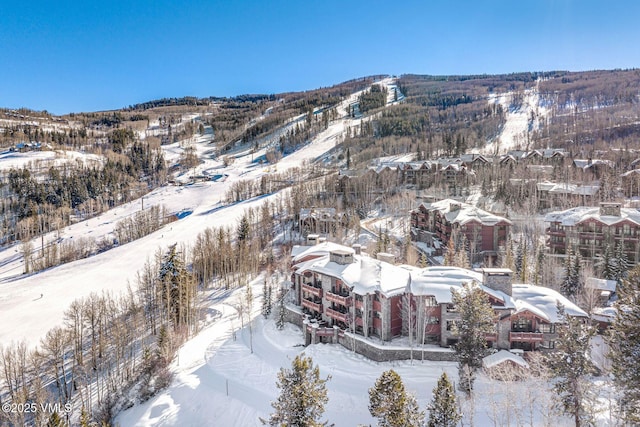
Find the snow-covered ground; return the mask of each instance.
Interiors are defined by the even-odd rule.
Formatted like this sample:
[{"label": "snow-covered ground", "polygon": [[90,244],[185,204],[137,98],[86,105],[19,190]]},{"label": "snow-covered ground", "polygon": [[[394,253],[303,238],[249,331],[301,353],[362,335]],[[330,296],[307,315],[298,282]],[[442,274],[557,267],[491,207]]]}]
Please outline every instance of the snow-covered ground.
[{"label": "snow-covered ground", "polygon": [[33,172],[37,170],[42,171],[47,171],[50,166],[59,166],[64,163],[71,162],[81,162],[85,164],[93,164],[102,162],[103,158],[97,155],[82,153],[75,151],[51,151],[45,150],[43,151],[15,152],[11,151],[5,151],[0,154],[0,170],[8,170],[12,168],[21,169],[19,168],[28,167]]},{"label": "snow-covered ground", "polygon": [[[416,396],[420,406],[423,410],[430,400],[439,376],[445,371],[453,381],[458,377],[455,362],[421,361],[417,350],[415,361],[373,362],[338,345],[321,344],[303,347],[302,331],[288,323],[282,331],[277,330],[273,319],[265,320],[256,312],[252,338],[247,328],[242,329],[233,339],[232,331],[239,327],[235,310],[230,302],[242,295],[240,290],[228,300],[211,306],[220,315],[220,319],[182,347],[172,367],[176,377],[171,386],[147,402],[135,406],[119,415],[116,422],[124,426],[189,426],[210,425],[233,426],[261,426],[260,418],[267,419],[272,411],[271,403],[280,394],[275,384],[280,367],[290,368],[292,359],[301,352],[310,357],[320,368],[322,377],[331,377],[327,385],[329,399],[324,418],[337,427],[351,427],[359,425],[375,425],[376,421],[368,412],[368,390],[385,370],[393,369],[400,374],[408,390]],[[567,419],[550,414],[547,407],[549,395],[541,383],[503,383],[480,376],[476,386],[476,401],[473,409],[475,425],[537,425],[570,426]],[[535,403],[527,404],[525,399],[532,399]],[[254,290],[259,291],[259,280]],[[257,300],[253,307],[261,306]]]},{"label": "snow-covered ground", "polygon": [[539,82],[537,82],[535,87],[525,90],[522,97],[522,101],[521,105],[514,107],[512,102],[514,94],[510,92],[498,94],[491,94],[489,98],[489,104],[500,104],[506,113],[506,121],[499,135],[495,138],[483,148],[482,153],[489,155],[502,154],[515,149],[526,149],[527,145],[527,138],[528,134],[541,128],[543,120],[548,114],[549,110],[540,103],[539,90]]},{"label": "snow-covered ground", "polygon": [[[227,206],[223,205],[224,194],[239,179],[259,179],[262,175],[301,166],[305,162],[313,162],[334,147],[347,127],[357,127],[361,119],[346,118],[346,106],[360,95],[358,91],[338,106],[339,119],[334,121],[310,143],[282,159],[273,168],[257,165],[251,161],[265,151],[238,153],[233,164],[225,167],[221,161],[211,156],[210,134],[163,147],[168,159],[176,160],[187,146],[193,146],[201,158],[201,164],[177,180],[188,183],[192,174],[222,175],[224,179],[177,186],[163,186],[135,201],[119,206],[91,219],[74,224],[57,233],[51,233],[44,237],[44,244],[53,244],[90,237],[99,240],[110,235],[118,221],[134,214],[141,209],[156,205],[164,206],[168,212],[177,212],[186,209],[193,210],[192,214],[136,241],[115,248],[100,254],[30,275],[23,275],[24,268],[20,244],[0,249],[0,343],[25,340],[29,345],[36,345],[49,329],[62,323],[64,312],[73,300],[104,291],[117,293],[126,290],[144,264],[159,248],[164,249],[172,243],[190,245],[201,231],[210,226],[235,226],[246,208],[259,206],[266,199],[261,198]],[[53,161],[57,157],[50,151],[7,154],[0,158],[0,169],[7,169],[45,158]],[[87,158],[83,154],[67,151],[64,158]],[[389,78],[380,82],[385,85],[393,84],[393,80]],[[43,241],[34,242],[34,249]],[[275,198],[276,194],[266,198]]]}]

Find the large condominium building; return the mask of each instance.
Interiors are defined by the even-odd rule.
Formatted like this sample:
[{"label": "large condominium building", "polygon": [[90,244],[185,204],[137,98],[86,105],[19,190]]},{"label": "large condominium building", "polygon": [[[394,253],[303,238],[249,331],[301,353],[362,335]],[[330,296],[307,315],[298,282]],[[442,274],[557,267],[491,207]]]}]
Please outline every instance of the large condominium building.
[{"label": "large condominium building", "polygon": [[408,266],[398,266],[362,253],[359,247],[351,248],[324,241],[314,246],[295,246],[292,253],[292,280],[295,299],[301,313],[309,322],[306,328],[307,343],[322,341],[335,342],[340,331],[351,331],[364,337],[376,337],[384,342],[407,334],[409,322],[413,325],[413,338],[420,343],[434,343],[446,348],[457,341],[453,326],[460,318],[452,299],[452,290],[461,290],[466,282],[475,282],[481,288],[496,313],[495,331],[485,337],[493,348],[508,349],[536,350],[553,348],[556,339],[555,328],[558,322],[557,303],[563,303],[568,315],[586,317],[586,313],[557,292],[545,287],[525,284],[512,284],[510,269],[482,269],[474,271],[453,267],[437,267],[419,268]]},{"label": "large condominium building", "polygon": [[411,225],[418,233],[425,232],[433,239],[437,239],[445,247],[454,234],[464,235],[469,245],[469,250],[475,262],[479,258],[488,261],[496,257],[500,247],[505,245],[511,223],[508,219],[495,215],[468,204],[449,199],[446,199],[431,203],[422,203],[415,209],[411,211]]},{"label": "large condominium building", "polygon": [[547,243],[550,253],[563,255],[568,253],[569,249],[580,252],[581,256],[593,258],[604,253],[607,244],[613,249],[620,243],[629,260],[636,263],[640,260],[640,212],[636,209],[622,208],[620,203],[601,203],[599,207],[578,207],[561,211],[552,212],[546,215],[545,220],[549,225],[546,231],[547,237]]}]

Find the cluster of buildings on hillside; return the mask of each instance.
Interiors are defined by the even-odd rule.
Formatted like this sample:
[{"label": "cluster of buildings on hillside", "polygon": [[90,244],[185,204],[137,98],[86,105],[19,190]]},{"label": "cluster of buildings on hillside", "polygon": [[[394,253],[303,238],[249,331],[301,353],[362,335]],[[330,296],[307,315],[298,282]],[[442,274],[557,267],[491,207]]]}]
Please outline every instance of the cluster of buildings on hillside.
[{"label": "cluster of buildings on hillside", "polygon": [[[562,303],[568,316],[588,318],[587,313],[559,293],[547,287],[513,283],[511,270],[494,268],[418,267],[395,264],[393,254],[379,253],[373,258],[364,253],[359,245],[348,247],[329,242],[313,233],[330,233],[347,219],[333,208],[312,208],[300,210],[299,227],[308,237],[307,245],[293,247],[291,262],[292,268],[291,282],[299,323],[305,318],[304,328],[307,344],[319,342],[338,342],[345,345],[344,336],[360,337],[362,342],[385,342],[410,335],[414,343],[435,344],[446,349],[457,341],[454,324],[461,319],[453,302],[453,292],[462,290],[466,283],[473,282],[483,291],[495,313],[494,331],[486,335],[488,346],[499,350],[520,351],[548,350],[555,348],[556,326],[563,320],[558,318],[557,305]],[[412,240],[427,243],[433,255],[443,255],[451,241],[464,243],[473,264],[488,266],[496,265],[498,254],[505,249],[512,224],[509,219],[453,199],[424,202],[410,212]],[[602,255],[606,247],[622,249],[632,264],[640,262],[640,209],[623,208],[620,203],[601,202],[597,207],[576,207],[546,214],[546,243],[550,254],[562,257],[576,250],[586,259],[593,259]],[[585,285],[595,299],[591,316],[603,329],[616,315],[610,304],[615,299],[616,281],[591,278]],[[551,195],[571,192],[586,199],[598,191],[585,187],[573,188],[551,183],[538,183],[539,188]],[[365,353],[367,344],[355,350]],[[406,166],[396,171],[409,171]]]},{"label": "cluster of buildings on hillside", "polygon": [[[385,161],[376,163],[363,172],[345,170],[340,173],[336,191],[346,193],[350,191],[349,182],[353,177],[364,178],[367,182],[382,188],[389,188],[396,185],[406,185],[427,188],[436,184],[447,185],[451,193],[456,195],[473,182],[477,171],[487,167],[512,167],[518,164],[524,165],[537,180],[551,177],[555,168],[564,167],[574,169],[573,175],[581,183],[572,183],[568,179],[564,182],[538,181],[533,182],[538,198],[540,209],[557,208],[577,203],[582,204],[590,204],[596,197],[601,189],[600,181],[606,173],[614,171],[615,165],[612,161],[603,159],[569,159],[569,153],[562,149],[527,150],[513,150],[504,155],[494,157],[480,154],[466,154],[456,157],[439,158],[434,160],[412,161]],[[628,164],[627,171],[617,177],[616,189],[627,197],[640,196],[640,159]],[[509,181],[516,184],[522,180],[517,178]]]},{"label": "cluster of buildings on hillside", "polygon": [[300,310],[299,315],[306,318],[305,332],[307,344],[319,342],[336,342],[348,330],[364,338],[374,337],[383,342],[412,333],[412,338],[417,343],[428,343],[448,347],[457,342],[454,325],[460,318],[452,299],[452,291],[460,291],[467,282],[474,282],[481,288],[496,314],[495,330],[486,335],[488,345],[496,349],[546,350],[554,348],[558,321],[557,303],[564,304],[567,315],[587,318],[586,313],[559,293],[546,287],[512,283],[512,270],[489,268],[470,270],[453,267],[430,267],[422,268],[393,264],[389,254],[378,254],[377,259],[364,254],[358,245],[347,247],[325,241],[320,243],[294,247],[292,253],[292,285],[295,303]]}]

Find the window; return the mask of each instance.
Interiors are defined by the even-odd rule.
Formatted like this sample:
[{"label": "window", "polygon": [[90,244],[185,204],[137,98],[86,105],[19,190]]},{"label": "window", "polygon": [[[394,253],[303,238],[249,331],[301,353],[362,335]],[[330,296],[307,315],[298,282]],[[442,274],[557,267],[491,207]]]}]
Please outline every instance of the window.
[{"label": "window", "polygon": [[555,347],[555,341],[544,341],[541,343],[541,347],[543,348],[550,349],[554,349]]},{"label": "window", "polygon": [[446,324],[446,329],[447,331],[451,331],[454,329],[454,325],[456,325],[460,322],[458,320],[454,321],[452,320],[448,320]]},{"label": "window", "polygon": [[381,319],[382,317],[380,312],[378,311],[374,311],[373,313],[375,318]]},{"label": "window", "polygon": [[427,323],[431,325],[435,325],[440,323],[440,318],[435,316],[429,316],[427,322]]},{"label": "window", "polygon": [[555,325],[553,324],[539,324],[538,327],[541,333],[547,333],[547,334],[551,333],[555,333]]},{"label": "window", "polygon": [[515,332],[532,332],[532,320],[523,318],[520,318],[512,322],[512,331]]}]

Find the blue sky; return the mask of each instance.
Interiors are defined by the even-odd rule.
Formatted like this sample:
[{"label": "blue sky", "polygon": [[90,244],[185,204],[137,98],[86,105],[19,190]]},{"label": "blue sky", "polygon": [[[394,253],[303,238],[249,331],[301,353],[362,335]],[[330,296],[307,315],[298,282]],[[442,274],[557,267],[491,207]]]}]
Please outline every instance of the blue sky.
[{"label": "blue sky", "polygon": [[371,74],[449,74],[504,73],[527,71],[611,69],[640,67],[640,1],[549,0],[455,1],[353,1],[347,0],[297,1],[267,0],[257,1],[146,1],[35,1],[2,3],[0,18],[0,107],[45,109],[56,114],[113,109],[162,97],[199,96],[230,96],[249,93],[273,93],[312,89]]}]

